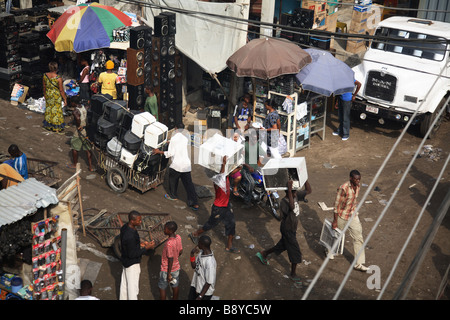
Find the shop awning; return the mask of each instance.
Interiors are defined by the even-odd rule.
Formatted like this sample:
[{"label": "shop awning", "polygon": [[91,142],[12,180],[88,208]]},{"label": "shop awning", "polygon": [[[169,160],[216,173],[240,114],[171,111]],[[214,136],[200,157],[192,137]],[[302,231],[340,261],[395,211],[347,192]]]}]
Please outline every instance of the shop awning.
[{"label": "shop awning", "polygon": [[[240,3],[226,3],[208,2],[188,0],[146,0],[145,2],[157,4],[166,7],[189,11],[189,13],[176,12],[176,29],[175,42],[177,49],[189,58],[194,61],[205,71],[211,74],[218,73],[227,68],[226,61],[235,51],[246,44],[247,32],[247,23],[238,21],[232,18],[248,19],[250,2]],[[145,18],[153,27],[153,18],[162,11],[145,7]],[[215,17],[214,15],[226,16],[230,18]],[[170,11],[163,8],[163,11]]]},{"label": "shop awning", "polygon": [[56,190],[38,181],[34,178],[30,178],[6,189],[0,190],[0,227],[18,221],[27,216],[36,212],[40,208],[45,208],[52,204],[57,204],[59,201],[56,194]]}]

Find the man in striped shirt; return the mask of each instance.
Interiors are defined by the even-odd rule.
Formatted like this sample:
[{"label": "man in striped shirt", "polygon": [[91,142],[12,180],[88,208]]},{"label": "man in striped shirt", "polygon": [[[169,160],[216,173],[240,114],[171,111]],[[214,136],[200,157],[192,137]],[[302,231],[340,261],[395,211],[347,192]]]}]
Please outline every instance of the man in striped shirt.
[{"label": "man in striped shirt", "polygon": [[[350,224],[348,229],[353,240],[355,257],[358,253],[363,245],[362,227],[358,216],[358,212],[354,212],[357,206],[357,198],[359,194],[361,175],[358,170],[352,170],[350,173],[350,180],[345,183],[338,188],[334,209],[334,219],[332,225],[333,229],[339,228],[339,229],[343,230],[349,219],[355,214]],[[367,272],[369,268],[365,267],[365,254],[364,247],[356,262],[355,269],[360,271]]]}]

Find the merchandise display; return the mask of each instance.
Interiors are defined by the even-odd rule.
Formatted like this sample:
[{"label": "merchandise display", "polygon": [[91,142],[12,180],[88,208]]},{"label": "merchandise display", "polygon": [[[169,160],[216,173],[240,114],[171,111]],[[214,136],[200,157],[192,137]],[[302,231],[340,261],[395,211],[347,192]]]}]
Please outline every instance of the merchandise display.
[{"label": "merchandise display", "polygon": [[58,231],[58,226],[59,216],[55,216],[32,224],[33,239],[32,252],[33,291],[33,300],[62,300],[64,293],[63,271],[61,268],[61,237]]}]

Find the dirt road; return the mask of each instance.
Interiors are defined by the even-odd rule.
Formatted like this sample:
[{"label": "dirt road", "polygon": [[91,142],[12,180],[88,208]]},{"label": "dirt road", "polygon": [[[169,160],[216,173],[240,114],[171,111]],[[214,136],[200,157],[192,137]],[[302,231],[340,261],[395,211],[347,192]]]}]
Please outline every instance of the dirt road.
[{"label": "dirt road", "polygon": [[[321,201],[332,207],[337,187],[347,180],[351,169],[358,169],[362,175],[361,197],[365,194],[369,185],[401,132],[401,126],[387,123],[382,127],[373,122],[353,119],[350,139],[344,142],[330,134],[337,125],[337,114],[332,113],[328,115],[325,141],[316,136],[312,138],[311,148],[298,152],[296,156],[306,157],[309,179],[313,192],[308,197],[309,202],[301,204],[302,211],[297,234],[304,260],[297,270],[304,280],[312,280],[325,258],[319,239],[323,221],[332,218],[332,211],[323,211],[317,204]],[[221,299],[287,300],[300,299],[306,288],[297,288],[287,276],[290,266],[286,253],[271,258],[269,266],[263,266],[254,253],[277,243],[279,236],[279,222],[268,214],[258,209],[243,210],[240,200],[232,200],[237,226],[235,244],[241,251],[239,255],[224,252],[225,240],[223,225],[209,232],[213,242],[212,248],[218,264],[215,296]],[[450,123],[445,121],[436,138],[429,142],[436,157],[432,160],[430,154],[424,154],[415,161],[383,219],[374,230],[366,249],[367,264],[379,267],[382,287],[400,251],[449,152]],[[135,210],[143,212],[169,212],[178,224],[178,232],[183,238],[184,253],[181,258],[180,298],[186,300],[192,272],[189,262],[189,252],[193,246],[187,236],[189,232],[205,222],[209,215],[213,197],[201,198],[200,211],[194,212],[184,203],[185,193],[180,186],[180,201],[170,202],[164,199],[164,185],[145,193],[130,189],[120,195],[110,190],[102,176],[88,172],[84,154],[81,158],[83,208],[105,209],[111,212]],[[58,169],[64,181],[75,172],[65,166],[70,160],[69,134],[74,131],[73,125],[63,134],[49,133],[41,127],[43,116],[0,100],[0,152],[6,153],[9,145],[15,142],[30,157],[59,161]],[[397,148],[368,195],[360,212],[364,236],[368,236],[397,186],[421,140],[414,130],[409,130]],[[447,214],[437,233],[432,245],[408,294],[408,299],[421,300],[435,299],[444,274],[450,262],[450,218]],[[382,299],[391,299],[401,282],[450,185],[448,168],[428,205],[410,244],[407,248]],[[332,299],[353,259],[352,241],[347,234],[344,253],[328,263],[308,299]],[[103,264],[94,285],[94,294],[105,301],[118,299],[121,270],[120,262],[112,262],[89,251],[80,249],[77,257]],[[157,283],[162,246],[143,258],[140,285],[140,300],[159,299]],[[367,286],[370,274],[353,271],[338,299],[374,300],[380,291]],[[78,235],[80,242],[113,257],[112,249],[103,248],[91,236],[84,237],[80,231]],[[194,165],[192,177],[196,185],[212,186],[199,165]],[[448,289],[441,298],[449,299]]]}]

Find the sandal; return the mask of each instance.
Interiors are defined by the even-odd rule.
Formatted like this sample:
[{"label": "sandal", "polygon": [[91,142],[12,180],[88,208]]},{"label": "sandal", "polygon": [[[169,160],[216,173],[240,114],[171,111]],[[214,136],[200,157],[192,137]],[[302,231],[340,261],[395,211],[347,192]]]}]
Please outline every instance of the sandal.
[{"label": "sandal", "polygon": [[194,211],[198,211],[199,210],[199,206],[198,205],[196,206],[190,206],[190,208]]},{"label": "sandal", "polygon": [[267,265],[269,265],[269,261],[263,257],[263,255],[259,252],[257,252],[256,255],[258,257],[262,264]]},{"label": "sandal", "polygon": [[236,189],[234,192],[233,190],[233,195],[237,197],[241,196],[240,195],[238,191]]},{"label": "sandal", "polygon": [[225,251],[230,253],[234,253],[236,254],[240,253],[240,250],[234,247],[230,247],[232,248],[227,249],[229,248],[225,248]]},{"label": "sandal", "polygon": [[72,164],[66,164],[66,167],[72,169],[76,169],[76,166]]},{"label": "sandal", "polygon": [[192,242],[196,245],[198,245],[198,237],[194,236],[192,233],[188,233],[190,234],[188,235]]},{"label": "sandal", "polygon": [[168,194],[165,194],[164,197],[168,200],[174,201],[178,199],[171,198]]},{"label": "sandal", "polygon": [[289,276],[289,280],[290,279],[297,285],[303,286],[302,285],[302,283],[301,278],[297,277],[295,277]]}]

